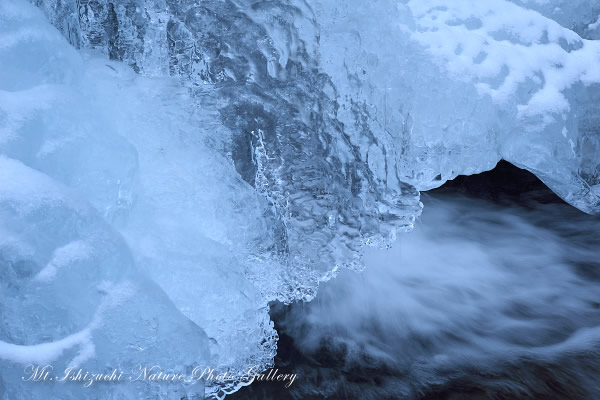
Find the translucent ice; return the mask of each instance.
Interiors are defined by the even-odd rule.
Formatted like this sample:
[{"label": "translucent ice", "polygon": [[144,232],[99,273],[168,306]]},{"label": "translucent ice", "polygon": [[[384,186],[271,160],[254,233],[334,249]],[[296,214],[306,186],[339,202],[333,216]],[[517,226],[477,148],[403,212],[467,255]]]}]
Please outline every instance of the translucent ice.
[{"label": "translucent ice", "polygon": [[[366,244],[388,244],[398,230],[408,230],[420,208],[417,191],[406,184],[389,185],[376,179],[356,147],[331,115],[315,121],[320,109],[336,108],[323,91],[312,92],[313,86],[271,88],[270,99],[249,86],[232,87],[211,82],[191,88],[148,68],[155,63],[146,52],[138,61],[134,43],[122,44],[121,58],[131,65],[110,60],[96,49],[75,51],[33,6],[19,0],[8,0],[0,4],[0,61],[0,153],[2,157],[0,191],[3,248],[0,257],[5,272],[0,351],[3,384],[0,391],[5,398],[26,398],[29,387],[20,377],[27,363],[50,362],[59,370],[71,365],[92,370],[119,367],[128,371],[139,363],[187,370],[203,364],[237,376],[267,368],[274,358],[277,335],[268,316],[268,301],[312,298],[319,282],[331,278],[341,266],[360,267],[361,247]],[[241,384],[233,381],[153,389],[191,395],[200,391],[217,398]],[[45,398],[80,398],[84,392],[59,384]],[[299,111],[287,96],[311,96],[315,110]],[[116,385],[110,395],[136,398],[135,391],[151,390]],[[93,34],[88,47],[101,46],[105,37]],[[312,84],[327,86],[318,74],[307,72]],[[160,46],[148,45],[148,51],[159,52]],[[70,19],[54,18],[56,24]],[[50,7],[59,10],[66,2]]]},{"label": "translucent ice", "polygon": [[[205,143],[209,133],[218,133],[209,111],[202,115],[189,112],[189,94],[170,79],[144,81],[126,66],[89,55],[82,58],[32,5],[14,0],[0,3],[0,60],[0,275],[0,396],[4,399],[64,399],[101,398],[97,391],[75,384],[37,385],[21,381],[26,365],[51,363],[59,375],[70,365],[100,372],[110,367],[132,372],[138,365],[156,365],[186,373],[195,367],[209,366],[240,375],[250,366],[265,368],[273,361],[276,335],[267,313],[267,300],[249,278],[250,250],[265,231],[256,194],[237,175],[232,165],[217,151],[218,139],[213,139],[211,152]],[[101,388],[109,398],[139,399],[153,396],[205,394],[219,398],[239,382],[151,386],[143,382]]]},{"label": "translucent ice", "polygon": [[[502,158],[531,171],[568,202],[589,213],[600,213],[600,90],[599,10],[585,1],[467,0],[386,0],[338,3],[318,0],[239,1],[203,0],[31,0],[41,11],[22,0],[3,0],[0,5],[0,122],[2,250],[2,318],[0,350],[4,397],[26,397],[15,374],[15,365],[37,360],[104,366],[143,360],[178,360],[178,368],[207,362],[235,374],[253,365],[265,369],[273,360],[276,337],[267,313],[268,300],[312,299],[320,282],[330,279],[342,267],[360,268],[363,245],[389,245],[397,231],[409,230],[421,209],[418,191],[436,187],[457,176],[490,169]],[[221,396],[235,384],[205,387],[208,395]],[[55,398],[66,398],[57,385]],[[183,393],[201,389],[181,387]]]},{"label": "translucent ice", "polygon": [[[450,3],[440,0],[380,1],[344,3],[296,0],[265,2],[246,0],[236,2],[155,0],[142,1],[112,0],[86,2],[77,10],[74,2],[37,1],[75,46],[98,48],[111,57],[126,61],[137,70],[149,74],[170,73],[194,84],[217,83],[230,90],[236,88],[231,104],[222,108],[224,122],[235,130],[255,133],[261,124],[262,139],[249,139],[242,134],[234,158],[253,182],[260,175],[258,183],[281,209],[280,195],[294,184],[280,169],[296,171],[299,165],[288,165],[294,157],[313,154],[310,165],[325,157],[298,140],[299,123],[323,136],[340,152],[344,147],[333,132],[341,128],[344,140],[352,144],[369,168],[354,174],[370,182],[382,182],[389,192],[405,180],[423,191],[438,186],[460,174],[471,174],[492,168],[501,158],[532,171],[566,201],[590,213],[599,212],[598,121],[599,43],[599,6],[587,1],[494,0],[490,1],[462,0]],[[246,166],[247,148],[266,153],[267,165],[258,158]],[[342,163],[349,158],[345,151],[336,156]],[[279,119],[282,114],[291,123],[286,127]],[[266,172],[256,175],[254,169],[261,165]],[[302,176],[311,171],[297,171]]]},{"label": "translucent ice", "polygon": [[[3,399],[79,399],[90,395],[89,389],[77,384],[40,385],[22,381],[26,366],[50,364],[61,378],[65,368],[78,366],[97,371],[110,367],[133,370],[137,364],[153,364],[158,360],[177,358],[181,366],[208,363],[210,359],[209,339],[202,329],[183,316],[158,287],[135,268],[131,255],[121,237],[108,226],[95,210],[64,186],[18,161],[0,155],[0,275],[0,311],[2,318],[0,329],[0,394]],[[166,388],[158,386],[150,388],[143,381],[127,387],[117,385],[103,388],[106,394],[116,398],[135,399],[135,391],[163,393]],[[184,394],[183,388],[171,388]]]},{"label": "translucent ice", "polygon": [[[521,6],[505,1],[415,1],[402,2],[382,1],[337,6],[321,1],[315,12],[321,23],[321,64],[341,93],[339,100],[349,105],[361,101],[370,106],[370,126],[378,137],[392,136],[398,158],[396,164],[401,178],[422,190],[436,187],[460,174],[471,174],[492,168],[501,157],[531,171],[568,202],[590,213],[599,213],[600,153],[598,107],[600,72],[600,42],[585,39],[569,28],[587,26],[579,32],[593,38],[589,30],[600,12],[588,2],[561,2],[561,12],[550,12],[552,2],[520,2]],[[525,7],[530,5],[555,17],[556,21]]]}]

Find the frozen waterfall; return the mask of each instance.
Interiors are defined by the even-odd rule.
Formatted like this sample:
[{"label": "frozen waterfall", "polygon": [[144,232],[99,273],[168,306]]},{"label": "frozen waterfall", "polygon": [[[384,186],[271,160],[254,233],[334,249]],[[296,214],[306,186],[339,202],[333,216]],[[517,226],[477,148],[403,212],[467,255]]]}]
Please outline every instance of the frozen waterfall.
[{"label": "frozen waterfall", "polygon": [[[478,0],[383,0],[343,3],[318,0],[0,0],[0,341],[0,395],[1,399],[60,399],[221,398],[251,381],[248,372],[269,369],[277,350],[277,334],[269,317],[269,301],[313,300],[320,283],[330,280],[343,268],[362,270],[365,246],[390,247],[398,234],[411,230],[422,209],[419,192],[435,188],[456,177],[491,170],[502,158],[533,173],[566,202],[590,214],[600,214],[600,4],[584,1]],[[66,382],[33,386],[22,380],[24,366],[50,363],[57,372],[72,368],[134,370],[137,366],[162,364],[188,376],[205,367],[236,378],[219,380],[187,379],[166,386],[147,381],[90,388]]]}]

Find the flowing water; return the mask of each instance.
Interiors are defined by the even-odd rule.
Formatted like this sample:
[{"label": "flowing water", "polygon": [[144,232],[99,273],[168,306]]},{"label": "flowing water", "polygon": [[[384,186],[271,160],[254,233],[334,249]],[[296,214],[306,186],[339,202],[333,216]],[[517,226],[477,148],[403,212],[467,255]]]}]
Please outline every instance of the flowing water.
[{"label": "flowing water", "polygon": [[400,236],[393,249],[369,251],[364,273],[345,271],[335,280],[323,285],[313,302],[288,306],[274,305],[272,312],[280,337],[276,367],[281,371],[298,373],[298,378],[288,390],[276,382],[256,383],[234,395],[232,399],[586,399],[597,399],[600,393],[600,219],[582,213],[560,201],[531,175],[502,162],[494,171],[477,176],[463,177],[438,190],[423,195],[424,211],[413,232]]}]

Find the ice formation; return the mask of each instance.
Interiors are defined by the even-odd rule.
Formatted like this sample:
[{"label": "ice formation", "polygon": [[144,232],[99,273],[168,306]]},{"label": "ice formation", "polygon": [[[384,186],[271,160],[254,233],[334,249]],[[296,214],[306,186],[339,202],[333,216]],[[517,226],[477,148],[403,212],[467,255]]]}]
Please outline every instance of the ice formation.
[{"label": "ice formation", "polygon": [[360,99],[371,106],[371,126],[379,138],[390,134],[399,157],[396,164],[401,179],[422,190],[437,187],[458,175],[476,173],[492,168],[500,158],[533,172],[566,201],[589,213],[599,213],[600,144],[598,110],[600,71],[600,46],[595,39],[600,31],[594,24],[600,13],[600,5],[593,2],[521,2],[521,6],[505,1],[415,1],[381,1],[330,7],[323,3],[315,14],[320,15],[322,64],[340,91],[348,92],[352,103]]},{"label": "ice formation", "polygon": [[[94,370],[110,367],[130,371],[139,364],[186,370],[203,365],[243,377],[251,366],[258,371],[268,368],[275,354],[277,335],[268,316],[268,301],[313,297],[319,281],[329,279],[340,266],[360,267],[361,245],[389,243],[397,229],[408,230],[420,208],[417,192],[407,184],[388,189],[380,188],[340,129],[337,136],[328,136],[291,121],[288,129],[306,129],[314,154],[303,155],[291,147],[277,170],[271,157],[277,149],[264,138],[270,132],[262,124],[275,114],[271,110],[246,137],[236,118],[256,111],[250,100],[231,101],[233,88],[187,87],[171,77],[140,75],[124,63],[112,61],[93,50],[77,52],[46,20],[40,11],[20,0],[3,1],[0,11],[0,27],[4,45],[0,49],[1,186],[3,283],[0,352],[3,398],[90,398],[91,389],[66,384],[53,386],[51,391],[20,380],[28,363],[50,363],[58,370],[73,366]],[[221,397],[241,382],[142,386],[135,389],[149,397],[157,394]],[[114,398],[140,398],[126,385],[109,386]],[[281,172],[279,192],[268,183]],[[247,140],[265,144],[251,151]],[[300,163],[298,172],[284,163]],[[284,179],[291,183],[284,194]]]},{"label": "ice formation", "polygon": [[[3,0],[0,4],[0,254],[2,269],[0,348],[0,394],[5,398],[37,398],[19,379],[23,362],[51,361],[58,365],[124,366],[147,361],[185,369],[206,363],[236,374],[254,365],[264,369],[272,362],[277,337],[267,314],[269,300],[312,299],[319,283],[332,278],[341,267],[360,268],[363,245],[389,246],[398,231],[409,230],[421,210],[418,191],[436,187],[460,174],[472,174],[492,168],[502,158],[531,171],[568,202],[589,213],[600,212],[600,141],[598,105],[600,84],[599,7],[583,1],[434,1],[377,1],[339,4],[317,0],[237,1],[205,0]],[[112,386],[115,398],[136,398],[140,392],[158,390],[221,397],[239,383],[218,386],[140,387],[136,393],[123,386]],[[45,398],[79,398],[73,386],[55,385]]]},{"label": "ice formation", "polygon": [[[505,192],[500,204],[450,193],[434,193],[423,196],[424,212],[413,232],[399,237],[390,251],[368,250],[365,256],[366,270],[360,274],[344,270],[333,280],[321,286],[317,297],[311,303],[293,304],[275,313],[276,324],[285,344],[280,346],[279,365],[291,365],[301,378],[290,394],[274,385],[264,389],[259,385],[233,398],[246,400],[317,397],[336,399],[502,399],[593,399],[598,397],[600,386],[595,376],[600,367],[600,354],[593,350],[600,344],[599,310],[595,299],[600,296],[600,277],[596,268],[600,243],[600,220],[558,203],[533,184],[524,190],[531,196],[525,208],[517,190],[514,197]],[[472,189],[483,187],[464,179],[462,184]],[[487,188],[478,194],[489,197]],[[508,184],[497,192],[515,186]]]},{"label": "ice formation", "polygon": [[[393,190],[403,180],[425,191],[459,175],[486,171],[502,158],[533,172],[566,201],[587,212],[598,213],[599,189],[597,114],[600,49],[598,45],[600,4],[587,1],[494,0],[490,1],[461,0],[446,4],[445,0],[381,1],[339,4],[321,1],[181,1],[153,0],[149,1],[107,0],[83,2],[36,0],[75,46],[99,48],[110,57],[125,61],[136,70],[149,74],[172,74],[194,85],[216,84],[228,94],[234,86],[235,97],[222,110],[234,119],[225,117],[223,122],[234,130],[254,131],[247,115],[268,115],[275,135],[266,134],[264,143],[269,163],[266,174],[258,174],[269,182],[269,196],[280,197],[280,186],[294,186],[288,177],[271,171],[304,169],[296,165],[286,165],[296,155],[314,154],[311,165],[322,159],[303,139],[298,152],[287,155],[270,148],[271,142],[278,148],[296,148],[297,143],[287,143],[301,124],[317,133],[326,129],[328,137],[338,128],[358,150],[374,178]],[[277,115],[293,116],[291,126],[281,127]],[[242,165],[246,146],[240,143],[235,159]],[[242,167],[245,176],[255,180],[255,170]],[[256,140],[245,139],[255,151],[261,147]],[[259,101],[263,105],[254,110],[246,105]]]}]

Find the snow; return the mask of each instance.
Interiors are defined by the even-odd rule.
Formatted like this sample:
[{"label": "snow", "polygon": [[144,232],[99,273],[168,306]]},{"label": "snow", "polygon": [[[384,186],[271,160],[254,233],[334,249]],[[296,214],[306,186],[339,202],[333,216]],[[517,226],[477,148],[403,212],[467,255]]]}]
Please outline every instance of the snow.
[{"label": "snow", "polygon": [[41,270],[37,274],[33,279],[42,282],[47,283],[55,278],[59,269],[67,267],[71,264],[80,261],[86,260],[89,256],[91,249],[84,241],[73,241],[64,246],[56,249],[53,254],[50,262]]},{"label": "snow", "polygon": [[[590,3],[552,1],[545,3],[496,0],[486,2],[465,0],[451,2],[428,0],[397,3],[384,1],[360,4],[355,7],[318,2],[315,13],[320,23],[321,65],[335,83],[342,111],[364,102],[370,107],[368,125],[378,139],[386,144],[387,164],[396,166],[400,179],[422,190],[432,189],[461,174],[467,175],[491,169],[502,158],[534,173],[566,201],[589,213],[597,213],[600,199],[589,189],[598,182],[598,159],[582,162],[582,154],[597,148],[598,137],[594,122],[600,77],[600,46],[596,38],[580,26],[594,14]],[[352,126],[357,116],[345,111],[341,116],[347,126]],[[552,12],[558,2],[563,10],[559,15]]]},{"label": "snow", "polygon": [[600,15],[599,14],[597,21],[588,25],[588,29],[593,30],[594,30],[600,27]]},{"label": "snow", "polygon": [[57,359],[67,350],[73,347],[80,346],[89,341],[90,337],[90,331],[86,329],[83,331],[73,334],[58,341],[27,346],[13,344],[0,341],[0,359],[6,360],[26,365],[30,364],[45,365],[51,363]]}]

